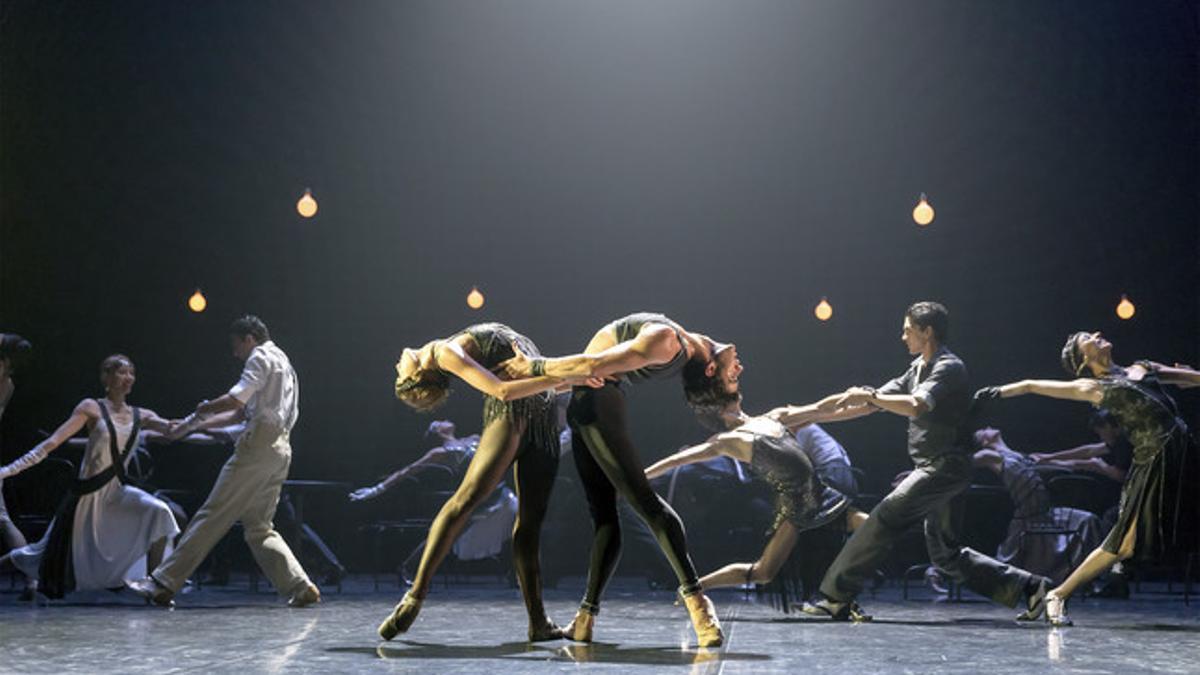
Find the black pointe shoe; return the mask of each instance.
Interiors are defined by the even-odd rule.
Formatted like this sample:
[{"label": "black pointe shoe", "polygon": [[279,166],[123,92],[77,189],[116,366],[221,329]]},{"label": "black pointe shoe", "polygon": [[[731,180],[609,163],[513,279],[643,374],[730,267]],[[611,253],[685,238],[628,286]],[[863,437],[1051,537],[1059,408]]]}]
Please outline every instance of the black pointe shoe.
[{"label": "black pointe shoe", "polygon": [[1016,617],[1016,621],[1026,622],[1039,620],[1046,611],[1046,601],[1050,586],[1051,581],[1047,578],[1042,578],[1039,582],[1035,591],[1031,594],[1027,596],[1026,602],[1027,606],[1025,611],[1020,614]]},{"label": "black pointe shoe", "polygon": [[382,622],[378,628],[379,636],[385,640],[392,640],[395,636],[408,630],[416,619],[424,599],[415,597],[410,593],[406,593],[401,602],[396,605],[389,617]]}]

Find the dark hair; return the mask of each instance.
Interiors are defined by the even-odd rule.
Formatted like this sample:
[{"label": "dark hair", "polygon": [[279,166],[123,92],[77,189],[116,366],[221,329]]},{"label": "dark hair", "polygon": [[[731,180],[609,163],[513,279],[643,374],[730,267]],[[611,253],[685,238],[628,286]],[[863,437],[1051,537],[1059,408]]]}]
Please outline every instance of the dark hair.
[{"label": "dark hair", "polygon": [[725,405],[738,399],[739,394],[724,391],[722,382],[716,375],[710,376],[705,372],[710,361],[701,357],[695,357],[686,362],[683,368],[682,373],[684,392],[688,405],[694,409],[715,408],[720,409]]},{"label": "dark hair", "polygon": [[102,384],[106,378],[114,373],[122,366],[127,365],[130,367],[134,367],[132,360],[127,356],[118,353],[109,356],[102,360],[100,367],[100,377]]},{"label": "dark hair", "polygon": [[270,340],[269,330],[263,321],[254,315],[246,315],[235,320],[231,325],[229,330],[229,334],[244,338],[251,335],[260,345]]},{"label": "dark hair", "polygon": [[421,371],[414,375],[404,379],[397,378],[395,382],[395,396],[407,405],[420,412],[426,413],[431,412],[439,407],[448,399],[450,391],[450,377],[441,370],[430,369]]},{"label": "dark hair", "polygon": [[1086,332],[1081,331],[1072,334],[1068,337],[1062,349],[1060,358],[1063,369],[1073,377],[1081,377],[1086,362],[1079,348],[1079,344],[1082,338],[1090,334]]},{"label": "dark hair", "polygon": [[13,334],[0,334],[0,361],[7,360],[10,365],[10,369],[15,368],[18,363],[23,362],[32,348],[31,343],[19,335]]},{"label": "dark hair", "polygon": [[946,343],[949,333],[949,313],[945,306],[937,302],[927,301],[921,301],[913,304],[907,308],[905,315],[914,325],[920,328],[932,328],[933,334],[938,343]]}]

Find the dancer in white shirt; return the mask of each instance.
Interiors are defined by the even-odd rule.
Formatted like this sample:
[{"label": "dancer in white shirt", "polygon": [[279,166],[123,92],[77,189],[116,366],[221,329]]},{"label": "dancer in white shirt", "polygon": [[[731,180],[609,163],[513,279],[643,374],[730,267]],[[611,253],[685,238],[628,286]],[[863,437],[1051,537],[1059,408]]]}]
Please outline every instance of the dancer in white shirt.
[{"label": "dancer in white shirt", "polygon": [[291,459],[289,434],[298,416],[298,379],[286,354],[271,340],[266,325],[255,316],[246,316],[235,321],[229,330],[233,355],[246,363],[240,379],[226,394],[198,405],[194,414],[172,430],[177,437],[197,429],[227,425],[238,417],[246,420],[246,431],[238,438],[233,456],[225,464],[212,490],[174,552],[146,578],[130,584],[131,589],[158,605],[170,606],[174,595],[236,521],[242,522],[245,540],[257,563],[279,593],[288,598],[288,606],[303,607],[320,601],[320,593],[272,523]]}]

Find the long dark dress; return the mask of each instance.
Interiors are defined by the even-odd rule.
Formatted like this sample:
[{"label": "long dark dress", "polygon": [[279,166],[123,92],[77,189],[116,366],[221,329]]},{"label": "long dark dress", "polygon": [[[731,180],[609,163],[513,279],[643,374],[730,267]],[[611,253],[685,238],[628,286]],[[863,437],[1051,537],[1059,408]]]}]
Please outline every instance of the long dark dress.
[{"label": "long dark dress", "polygon": [[1150,371],[1138,382],[1122,375],[1104,378],[1101,405],[1116,417],[1133,447],[1133,460],[1121,492],[1116,524],[1101,545],[1105,551],[1116,554],[1131,525],[1138,521],[1134,557],[1143,560],[1155,559],[1173,552],[1196,550],[1197,507],[1200,503],[1196,497],[1199,462],[1187,426],[1180,416],[1174,400],[1165,392],[1157,374]]}]

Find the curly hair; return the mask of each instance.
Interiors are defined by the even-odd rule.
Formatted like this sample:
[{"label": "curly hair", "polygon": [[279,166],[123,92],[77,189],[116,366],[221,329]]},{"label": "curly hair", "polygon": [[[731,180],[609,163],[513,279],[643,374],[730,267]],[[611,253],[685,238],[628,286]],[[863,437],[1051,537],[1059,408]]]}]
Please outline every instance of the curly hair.
[{"label": "curly hair", "polygon": [[728,392],[724,390],[723,383],[716,374],[709,376],[706,372],[709,361],[701,357],[690,359],[683,367],[682,374],[684,394],[688,404],[695,410],[701,410],[715,408],[719,409],[731,402],[738,400],[739,394],[735,392]]},{"label": "curly hair", "polygon": [[448,375],[440,370],[431,369],[421,371],[407,378],[402,379],[398,377],[395,383],[395,394],[398,399],[419,412],[429,413],[441,406],[448,399],[450,392],[450,379]]}]

